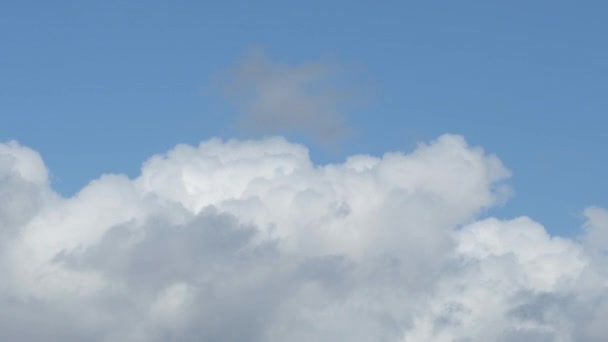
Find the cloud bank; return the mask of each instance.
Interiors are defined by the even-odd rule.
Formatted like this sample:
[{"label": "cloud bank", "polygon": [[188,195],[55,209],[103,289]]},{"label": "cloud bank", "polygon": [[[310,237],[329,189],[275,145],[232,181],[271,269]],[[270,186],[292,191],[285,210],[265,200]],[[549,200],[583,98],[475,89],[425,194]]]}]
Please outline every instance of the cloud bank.
[{"label": "cloud bank", "polygon": [[356,154],[340,164],[313,165],[306,148],[277,137],[254,141],[210,140],[195,146],[182,145],[147,160],[135,180],[122,175],[102,175],[69,199],[60,196],[50,188],[47,169],[38,153],[13,141],[0,146],[0,340],[9,341],[422,341],[605,341],[608,337],[604,319],[608,316],[607,286],[608,210],[591,207],[584,212],[587,220],[578,239],[550,236],[541,224],[524,216],[507,220],[479,217],[486,209],[502,203],[510,193],[505,183],[510,174],[498,158],[468,144],[459,136],[445,135],[407,154],[396,152],[377,157]]}]

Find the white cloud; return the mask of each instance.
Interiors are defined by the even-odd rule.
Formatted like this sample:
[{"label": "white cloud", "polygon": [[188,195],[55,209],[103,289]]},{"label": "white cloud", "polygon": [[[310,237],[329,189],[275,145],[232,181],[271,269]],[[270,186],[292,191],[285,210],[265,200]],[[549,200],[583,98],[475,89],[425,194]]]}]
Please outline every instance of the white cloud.
[{"label": "white cloud", "polygon": [[489,219],[473,223],[456,232],[458,264],[455,271],[441,279],[433,299],[416,321],[415,328],[408,332],[404,341],[450,341],[470,338],[474,341],[534,341],[546,339],[550,341],[585,341],[574,337],[572,329],[575,324],[567,313],[561,312],[571,296],[579,295],[578,284],[589,263],[581,246],[570,240],[549,236],[539,224],[524,217],[508,221]]},{"label": "white cloud", "polygon": [[585,231],[583,238],[585,244],[590,248],[597,252],[604,253],[608,252],[608,211],[604,209],[595,207],[590,207],[585,210],[584,214],[587,218],[587,222],[584,227]]},{"label": "white cloud", "polygon": [[540,224],[524,217],[506,221],[478,218],[483,210],[503,202],[509,190],[503,183],[510,174],[496,157],[468,145],[460,136],[446,135],[407,154],[390,152],[381,157],[351,156],[343,164],[313,165],[305,147],[278,138],[250,141],[206,141],[197,146],[180,145],[165,154],[154,156],[144,163],[140,176],[134,179],[119,175],[103,175],[69,199],[53,193],[40,155],[16,143],[0,144],[0,300],[0,339],[26,341],[60,340],[69,341],[164,341],[168,340],[259,341],[602,341],[607,338],[602,319],[608,314],[606,259],[607,211],[596,207],[584,211],[588,220],[580,239],[551,237]]}]

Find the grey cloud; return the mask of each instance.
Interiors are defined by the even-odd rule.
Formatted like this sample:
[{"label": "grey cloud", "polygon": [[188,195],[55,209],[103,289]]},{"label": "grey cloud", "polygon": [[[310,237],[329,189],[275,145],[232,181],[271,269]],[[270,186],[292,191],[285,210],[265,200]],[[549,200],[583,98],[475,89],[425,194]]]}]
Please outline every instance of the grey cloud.
[{"label": "grey cloud", "polygon": [[72,312],[63,305],[35,300],[24,301],[12,299],[2,299],[0,303],[2,310],[0,310],[0,340],[5,341],[57,341],[74,342],[87,340],[88,341],[102,341],[98,336],[104,333],[92,327],[86,325],[86,321],[79,317],[78,313],[82,314],[86,308],[79,308],[80,310],[76,312]]},{"label": "grey cloud", "polygon": [[[216,214],[210,209],[199,214],[186,224],[178,226],[159,220],[152,219],[139,228],[136,224],[121,225],[109,229],[99,243],[83,252],[70,254],[62,253],[55,260],[59,262],[65,262],[68,266],[83,269],[89,268],[102,271],[112,277],[129,278],[130,282],[141,282],[149,285],[180,281],[198,281],[192,277],[212,271],[215,265],[227,265],[246,261],[250,254],[266,254],[259,245],[255,250],[247,250],[250,241],[256,232],[253,227],[241,227],[233,216]],[[272,245],[268,244],[268,252],[272,252]]]},{"label": "grey cloud", "polygon": [[[373,262],[364,267],[344,256],[319,256],[296,258],[279,254],[276,241],[254,242],[257,230],[253,227],[240,225],[233,216],[206,209],[184,225],[176,226],[160,221],[146,222],[143,228],[131,223],[109,229],[99,243],[83,251],[63,252],[55,258],[55,262],[77,270],[91,270],[101,272],[115,284],[124,284],[127,290],[123,295],[107,290],[94,299],[96,308],[105,307],[118,317],[112,324],[119,334],[110,334],[103,339],[130,339],[152,341],[170,340],[257,341],[306,341],[310,340],[329,341],[345,336],[348,321],[354,320],[360,323],[348,338],[353,341],[366,341],[371,338],[389,341],[386,336],[390,330],[394,338],[398,337],[401,325],[389,316],[364,310],[341,310],[366,297],[366,291],[379,291],[378,284],[373,280],[380,268]],[[159,324],[145,328],[149,331],[137,338],[119,333],[130,331],[130,326],[147,319],[145,308],[175,283],[186,284],[192,293],[184,310],[188,312],[177,331]],[[339,310],[325,323],[329,326],[317,328],[321,321],[309,314],[326,311]],[[381,286],[393,287],[388,282]],[[371,325],[376,328],[367,331]]]},{"label": "grey cloud", "polygon": [[[119,226],[109,229],[99,243],[83,251],[60,254],[54,261],[79,270],[91,270],[101,272],[116,286],[126,286],[125,294],[106,292],[98,300],[102,302],[117,302],[112,311],[120,313],[123,321],[118,320],[113,323],[117,326],[146,322],[150,303],[177,284],[190,293],[182,309],[187,313],[177,327],[160,323],[145,327],[139,335],[129,335],[130,326],[123,326],[124,335],[114,336],[120,340],[162,341],[167,340],[185,341],[204,340],[223,341],[262,340],[266,321],[271,317],[278,301],[285,293],[285,283],[281,279],[280,267],[271,272],[277,261],[276,252],[272,243],[251,244],[256,231],[253,227],[240,226],[234,217],[208,209],[190,220],[187,224],[176,226],[164,221],[152,220],[139,227],[135,224]],[[118,303],[130,303],[124,307]]]},{"label": "grey cloud", "polygon": [[341,141],[350,134],[352,130],[343,111],[346,105],[352,102],[353,85],[346,86],[335,66],[322,62],[293,65],[282,64],[271,60],[260,50],[255,50],[232,69],[225,81],[225,94],[239,106],[242,111],[238,124],[242,128],[258,134],[303,134],[311,137],[321,144],[331,145]]},{"label": "grey cloud", "polygon": [[531,321],[540,324],[546,324],[551,319],[550,315],[560,308],[566,307],[570,299],[566,297],[560,297],[552,293],[539,293],[537,294],[530,294],[515,296],[514,302],[522,301],[521,297],[525,298],[522,303],[511,309],[508,314],[517,319],[523,321]]},{"label": "grey cloud", "polygon": [[500,341],[509,342],[551,342],[556,341],[556,337],[553,333],[531,329],[521,328],[523,329],[512,329],[505,332],[505,337]]}]

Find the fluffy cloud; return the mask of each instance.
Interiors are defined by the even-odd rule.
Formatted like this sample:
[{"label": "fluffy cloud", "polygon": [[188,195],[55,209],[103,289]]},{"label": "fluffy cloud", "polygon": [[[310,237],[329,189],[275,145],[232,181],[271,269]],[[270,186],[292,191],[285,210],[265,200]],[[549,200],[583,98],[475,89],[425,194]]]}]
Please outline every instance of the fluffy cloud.
[{"label": "fluffy cloud", "polygon": [[480,217],[484,210],[505,201],[510,191],[504,183],[510,173],[496,157],[466,143],[461,136],[446,135],[407,154],[390,152],[381,157],[356,155],[339,164],[313,165],[306,148],[276,137],[258,141],[210,140],[196,146],[180,145],[165,154],[153,156],[143,164],[140,176],[133,180],[121,175],[103,175],[70,198],[62,198],[50,188],[44,163],[36,152],[13,142],[0,145],[0,305],[0,339],[26,341],[202,341],[606,341],[604,318],[608,313],[606,258],[608,210],[588,208],[582,235],[577,240],[550,236],[540,224],[524,217],[506,221]]}]

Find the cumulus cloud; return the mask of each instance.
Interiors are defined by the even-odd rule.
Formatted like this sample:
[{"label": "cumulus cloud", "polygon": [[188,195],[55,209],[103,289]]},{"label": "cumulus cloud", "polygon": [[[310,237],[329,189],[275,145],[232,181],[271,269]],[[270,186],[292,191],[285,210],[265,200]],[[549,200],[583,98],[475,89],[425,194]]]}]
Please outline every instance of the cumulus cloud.
[{"label": "cumulus cloud", "polygon": [[608,211],[601,208],[591,207],[585,210],[584,214],[587,219],[587,221],[584,227],[585,231],[583,238],[586,245],[597,252],[604,253],[608,252]]},{"label": "cumulus cloud", "polygon": [[240,127],[258,134],[282,134],[286,132],[306,135],[325,145],[334,144],[345,138],[352,131],[342,112],[352,92],[352,85],[347,88],[338,76],[337,68],[327,63],[320,62],[295,65],[282,64],[269,59],[262,50],[254,50],[243,59],[225,76],[224,85],[225,94],[233,101],[239,105],[243,113],[238,122]]},{"label": "cumulus cloud", "polygon": [[279,138],[245,141],[208,140],[197,146],[180,145],[145,162],[138,178],[107,174],[93,181],[72,198],[59,197],[49,185],[46,167],[36,152],[14,142],[0,144],[0,302],[0,340],[39,341],[337,341],[606,341],[605,318],[608,313],[606,258],[608,210],[589,207],[580,238],[552,237],[541,224],[525,217],[502,220],[479,217],[486,209],[503,202],[510,192],[505,183],[510,174],[498,158],[466,143],[461,136],[445,135],[408,153],[392,152],[381,156],[355,155],[338,164],[313,165],[305,147]]}]

